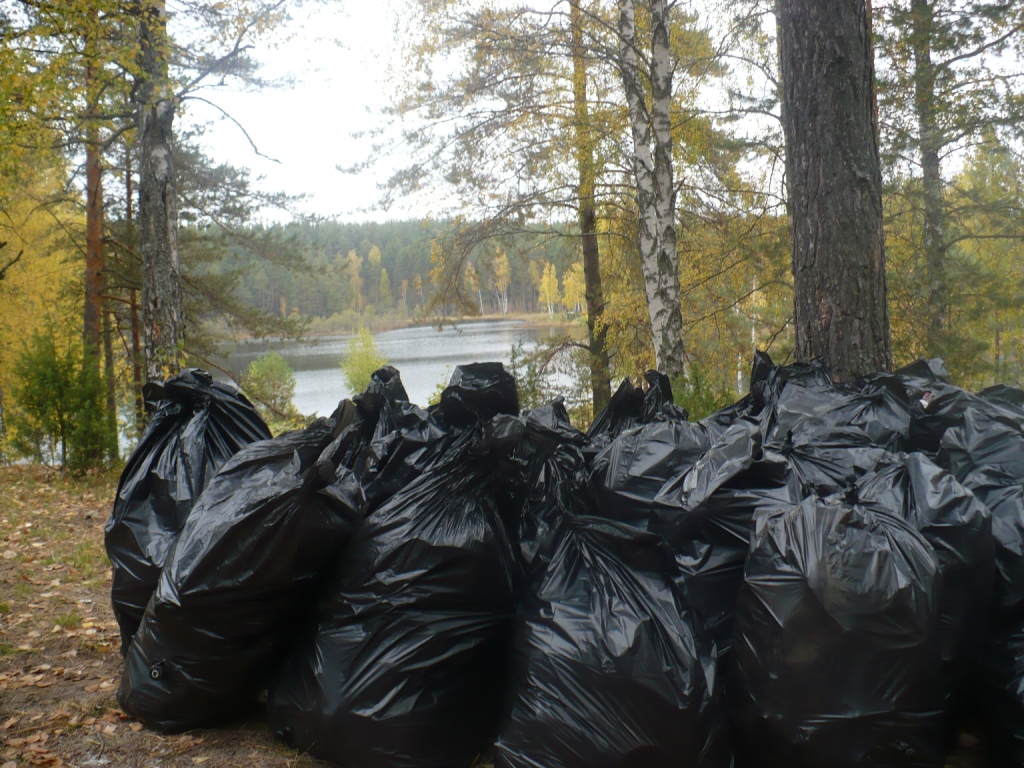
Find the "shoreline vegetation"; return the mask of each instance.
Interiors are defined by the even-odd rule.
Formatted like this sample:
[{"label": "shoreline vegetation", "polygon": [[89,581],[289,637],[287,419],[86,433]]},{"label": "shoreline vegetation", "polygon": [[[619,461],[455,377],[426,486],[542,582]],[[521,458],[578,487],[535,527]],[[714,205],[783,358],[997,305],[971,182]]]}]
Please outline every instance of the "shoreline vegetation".
[{"label": "shoreline vegetation", "polygon": [[365,318],[365,324],[353,326],[348,324],[334,328],[325,327],[329,319],[313,318],[311,327],[297,336],[270,336],[258,337],[250,334],[218,332],[218,345],[301,342],[309,340],[341,338],[355,335],[363,326],[373,333],[378,333],[408,328],[431,327],[448,327],[474,323],[517,322],[528,328],[540,328],[547,327],[564,329],[569,336],[573,330],[581,334],[585,332],[585,325],[580,317],[566,317],[564,313],[552,316],[542,312],[510,312],[506,314],[467,315],[445,318]]}]

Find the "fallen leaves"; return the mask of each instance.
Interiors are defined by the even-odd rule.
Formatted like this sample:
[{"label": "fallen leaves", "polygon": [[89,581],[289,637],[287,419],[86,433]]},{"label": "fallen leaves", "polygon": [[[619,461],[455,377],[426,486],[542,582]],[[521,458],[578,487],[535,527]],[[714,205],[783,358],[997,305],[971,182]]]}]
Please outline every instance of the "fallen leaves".
[{"label": "fallen leaves", "polygon": [[110,567],[103,558],[103,522],[109,511],[116,483],[89,499],[55,476],[49,477],[31,467],[0,467],[0,605],[0,768],[68,768],[89,765],[216,766],[220,768],[271,768],[313,766],[316,761],[287,751],[262,730],[222,731],[212,738],[194,733],[166,735],[150,730],[115,707],[114,695],[122,670],[119,630],[110,608]]},{"label": "fallen leaves", "polygon": [[[18,758],[25,764],[36,766],[47,766],[53,768],[66,765],[62,759],[45,746],[51,735],[48,731],[36,731],[23,737],[2,737],[2,750],[0,756],[5,759],[12,758]],[[9,760],[10,764],[17,765],[13,760]]]}]

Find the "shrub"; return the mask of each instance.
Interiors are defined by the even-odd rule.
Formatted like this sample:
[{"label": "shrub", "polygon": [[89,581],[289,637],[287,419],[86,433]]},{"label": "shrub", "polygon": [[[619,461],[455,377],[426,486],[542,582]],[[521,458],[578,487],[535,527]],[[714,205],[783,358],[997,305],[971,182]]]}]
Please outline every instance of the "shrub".
[{"label": "shrub", "polygon": [[347,386],[351,394],[357,394],[366,389],[370,382],[372,374],[381,367],[387,364],[387,360],[380,354],[375,345],[372,334],[366,327],[362,327],[349,343],[347,356],[341,361],[341,368]]},{"label": "shrub", "polygon": [[84,360],[79,346],[67,339],[61,339],[51,326],[42,332],[36,331],[23,346],[13,368],[16,383],[12,389],[14,405],[8,414],[12,446],[23,455],[45,462],[60,461],[62,469],[80,472],[104,462],[116,454],[116,429],[107,418],[103,383],[95,359]]}]

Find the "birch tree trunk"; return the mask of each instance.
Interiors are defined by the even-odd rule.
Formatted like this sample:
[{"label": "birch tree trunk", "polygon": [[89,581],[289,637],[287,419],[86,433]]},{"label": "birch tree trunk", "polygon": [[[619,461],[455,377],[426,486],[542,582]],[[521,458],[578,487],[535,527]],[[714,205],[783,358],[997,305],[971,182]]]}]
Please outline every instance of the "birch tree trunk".
[{"label": "birch tree trunk", "polygon": [[801,361],[821,356],[838,381],[873,371],[890,369],[892,364],[886,294],[885,260],[877,124],[874,112],[874,69],[868,17],[864,0],[778,0],[778,11],[787,177],[789,182],[794,282],[796,354]]},{"label": "birch tree trunk", "polygon": [[175,106],[168,77],[166,11],[164,0],[136,0],[138,9],[139,63],[140,73],[133,96],[137,113],[139,180],[138,233],[142,264],[142,319],[147,381],[162,380],[178,372],[182,365],[185,326],[182,305],[182,286],[177,241],[177,215],[176,188],[173,158],[173,123]]},{"label": "birch tree trunk", "polygon": [[[664,0],[649,0],[651,19],[650,59],[645,59],[645,72],[640,69],[641,55],[637,37],[634,0],[619,0],[620,67],[626,96],[633,143],[632,163],[637,186],[640,253],[657,368],[672,379],[685,373],[685,347],[683,339],[675,216],[675,196],[672,161],[671,105],[674,62],[669,44],[669,4]],[[645,95],[644,74],[649,77],[651,98],[649,107]]]}]

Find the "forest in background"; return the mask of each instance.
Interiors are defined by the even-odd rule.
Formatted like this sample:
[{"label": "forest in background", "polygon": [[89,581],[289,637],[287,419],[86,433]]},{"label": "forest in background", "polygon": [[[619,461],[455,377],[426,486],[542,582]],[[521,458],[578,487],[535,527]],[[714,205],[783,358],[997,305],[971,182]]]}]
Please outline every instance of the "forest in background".
[{"label": "forest in background", "polygon": [[[440,322],[467,315],[541,312],[586,317],[579,201],[589,199],[603,287],[600,322],[612,380],[638,376],[655,362],[640,259],[636,186],[629,178],[627,106],[615,73],[614,3],[411,2],[401,43],[409,50],[405,71],[396,74],[390,139],[411,161],[385,184],[385,200],[437,187],[453,200],[449,217],[428,221],[349,224],[301,219],[278,225],[259,224],[261,210],[294,210],[298,201],[257,190],[246,170],[220,164],[204,154],[201,129],[176,136],[178,239],[188,331],[184,352],[203,366],[222,339],[328,333],[397,322]],[[143,278],[138,242],[136,127],[130,102],[138,75],[123,4],[113,0],[7,1],[0,3],[2,94],[0,106],[0,303],[0,458],[35,455],[54,429],[84,434],[89,458],[110,451],[110,426],[138,396],[143,379],[138,300]],[[958,383],[971,387],[1024,381],[1021,239],[1024,235],[1021,68],[1024,10],[1009,2],[893,0],[873,7],[884,198],[889,310],[895,363],[941,355]],[[672,107],[680,298],[690,392],[717,401],[741,391],[753,349],[766,349],[782,363],[792,358],[793,282],[779,118],[777,49],[770,3],[730,0],[700,8],[673,3],[672,47],[676,60]],[[247,2],[232,16],[216,3],[187,5],[203,23],[186,23],[169,56],[182,110],[211,75],[265,87],[250,51],[284,18],[286,4]],[[31,393],[71,383],[68,412],[40,415]],[[102,270],[91,266],[97,241],[105,252]],[[90,169],[103,171],[100,192],[89,185]],[[100,241],[89,231],[101,202]],[[92,350],[84,327],[93,324],[100,347]],[[60,382],[41,377],[41,369],[62,372]],[[578,357],[573,370],[586,377],[588,362]],[[443,55],[449,63],[440,79],[435,64]],[[375,157],[353,172],[371,173]]]}]

